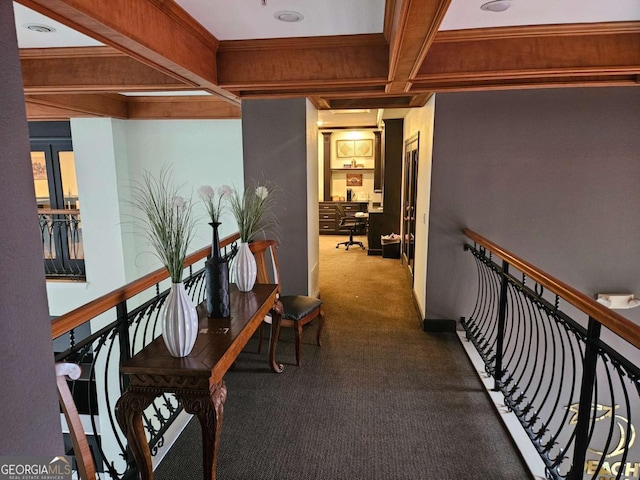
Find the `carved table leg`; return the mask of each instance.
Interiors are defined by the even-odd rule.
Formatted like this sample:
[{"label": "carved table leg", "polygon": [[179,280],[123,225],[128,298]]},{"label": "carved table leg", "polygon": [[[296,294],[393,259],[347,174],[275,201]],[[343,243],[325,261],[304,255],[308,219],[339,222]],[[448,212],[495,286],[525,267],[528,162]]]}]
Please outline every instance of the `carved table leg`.
[{"label": "carved table leg", "polygon": [[208,395],[186,394],[182,392],[176,394],[180,399],[186,412],[196,415],[200,421],[202,434],[203,456],[203,476],[204,480],[214,480],[216,476],[216,471],[217,457],[223,414],[223,406],[226,399],[227,391],[223,380],[211,387]]},{"label": "carved table leg", "polygon": [[153,471],[150,450],[146,438],[142,421],[142,413],[153,401],[158,396],[154,393],[142,391],[128,390],[117,401],[115,409],[116,418],[120,427],[127,438],[128,445],[132,453],[142,480],[153,480]]},{"label": "carved table leg", "polygon": [[276,373],[283,373],[284,365],[276,362],[276,349],[280,334],[282,311],[282,303],[278,301],[270,313],[272,318],[270,343],[269,352],[269,362],[272,370]]}]

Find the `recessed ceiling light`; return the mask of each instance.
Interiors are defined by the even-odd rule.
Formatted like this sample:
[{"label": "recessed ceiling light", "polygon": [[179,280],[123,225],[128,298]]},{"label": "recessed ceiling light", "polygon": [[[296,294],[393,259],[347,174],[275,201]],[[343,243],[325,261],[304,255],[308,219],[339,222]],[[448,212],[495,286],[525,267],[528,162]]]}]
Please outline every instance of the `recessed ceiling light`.
[{"label": "recessed ceiling light", "polygon": [[44,24],[28,23],[23,25],[23,27],[29,30],[41,33],[51,33],[56,31],[56,29],[55,28]]},{"label": "recessed ceiling light", "polygon": [[502,12],[506,10],[510,7],[510,3],[508,1],[500,0],[495,0],[484,4],[480,7],[482,10],[494,12]]},{"label": "recessed ceiling light", "polygon": [[279,11],[273,14],[275,19],[282,21],[291,23],[298,22],[302,21],[304,17],[301,13],[294,11]]}]

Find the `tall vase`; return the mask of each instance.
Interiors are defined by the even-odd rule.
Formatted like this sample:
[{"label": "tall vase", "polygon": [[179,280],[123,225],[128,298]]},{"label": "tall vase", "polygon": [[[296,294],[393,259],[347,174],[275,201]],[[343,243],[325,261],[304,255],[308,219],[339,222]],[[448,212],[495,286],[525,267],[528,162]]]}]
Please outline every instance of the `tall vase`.
[{"label": "tall vase", "polygon": [[249,247],[249,244],[245,242],[241,242],[237,253],[233,262],[233,277],[237,286],[240,291],[245,292],[251,291],[256,281],[257,269],[255,258]]},{"label": "tall vase", "polygon": [[211,257],[205,262],[206,300],[206,305],[208,316],[214,318],[224,318],[230,315],[229,274],[229,269],[227,260],[221,255],[218,228],[222,224],[219,222],[211,222],[210,224],[213,230],[212,249]]},{"label": "tall vase", "polygon": [[162,327],[163,338],[166,346],[172,356],[177,357],[183,357],[188,355],[191,351],[196,341],[198,330],[198,316],[194,305],[187,293],[183,283],[172,283],[169,293],[164,304],[164,315]]}]

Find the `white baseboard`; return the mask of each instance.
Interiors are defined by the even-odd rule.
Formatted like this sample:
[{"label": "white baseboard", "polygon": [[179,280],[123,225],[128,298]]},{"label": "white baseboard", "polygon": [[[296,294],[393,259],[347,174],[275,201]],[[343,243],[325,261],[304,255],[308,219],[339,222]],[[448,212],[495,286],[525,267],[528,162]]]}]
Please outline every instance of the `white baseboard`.
[{"label": "white baseboard", "polygon": [[513,439],[525,462],[527,467],[535,480],[546,480],[545,467],[543,462],[528,436],[514,413],[510,412],[504,403],[504,397],[501,392],[497,392],[493,391],[494,381],[486,372],[484,363],[474,346],[473,343],[466,339],[466,335],[464,331],[457,331],[458,335],[463,346],[475,369],[485,388],[489,394],[496,410]]}]

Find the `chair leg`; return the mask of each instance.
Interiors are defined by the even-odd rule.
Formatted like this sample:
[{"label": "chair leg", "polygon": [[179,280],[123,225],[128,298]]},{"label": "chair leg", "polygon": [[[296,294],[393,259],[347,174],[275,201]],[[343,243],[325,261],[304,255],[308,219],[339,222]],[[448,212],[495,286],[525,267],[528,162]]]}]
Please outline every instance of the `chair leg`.
[{"label": "chair leg", "polygon": [[321,336],[324,325],[324,313],[322,309],[321,308],[318,316],[319,324],[318,322],[317,333],[317,344],[318,346],[322,346],[321,341]]},{"label": "chair leg", "polygon": [[297,366],[301,366],[301,355],[302,333],[302,326],[300,322],[295,322],[294,330],[295,334],[295,344],[296,362]]}]

